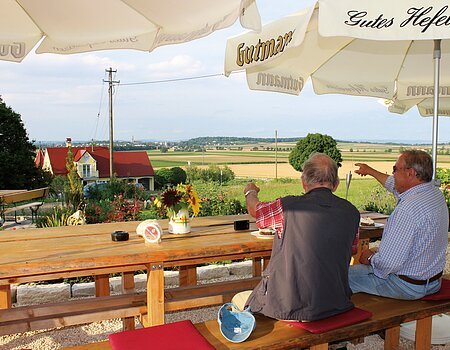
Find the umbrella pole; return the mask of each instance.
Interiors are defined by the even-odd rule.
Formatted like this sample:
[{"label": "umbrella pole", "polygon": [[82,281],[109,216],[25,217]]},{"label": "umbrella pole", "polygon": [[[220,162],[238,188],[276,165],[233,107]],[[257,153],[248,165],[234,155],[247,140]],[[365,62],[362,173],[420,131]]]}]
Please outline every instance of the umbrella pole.
[{"label": "umbrella pole", "polygon": [[438,127],[438,122],[439,100],[440,70],[441,48],[441,41],[442,40],[438,39],[434,41],[434,51],[433,55],[434,63],[434,99],[433,122],[432,149],[433,169],[433,176],[432,178],[435,182],[436,178],[437,156],[437,149]]}]

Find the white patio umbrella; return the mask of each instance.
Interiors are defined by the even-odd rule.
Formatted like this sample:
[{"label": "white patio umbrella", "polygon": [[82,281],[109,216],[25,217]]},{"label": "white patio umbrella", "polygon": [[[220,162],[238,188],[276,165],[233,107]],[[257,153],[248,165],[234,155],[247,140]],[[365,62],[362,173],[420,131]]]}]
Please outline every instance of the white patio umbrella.
[{"label": "white patio umbrella", "polygon": [[70,54],[92,51],[114,49],[132,49],[150,51],[160,46],[185,42],[206,36],[216,30],[231,26],[239,16],[242,27],[259,30],[261,26],[260,19],[255,0],[229,0],[225,1],[205,0],[191,0],[187,1],[173,0],[8,0],[0,0],[0,60],[20,62],[32,49],[39,42],[36,53],[47,53]]},{"label": "white patio umbrella", "polygon": [[307,80],[311,78],[314,91],[318,94],[328,94],[332,93],[375,97],[405,103],[415,100],[432,98],[434,110],[433,131],[433,161],[436,168],[436,151],[438,120],[437,115],[439,95],[450,95],[450,64],[443,65],[441,72],[439,64],[441,52],[444,60],[448,60],[450,53],[450,12],[448,8],[449,1],[437,0],[432,2],[421,0],[338,0],[320,0],[315,6],[264,26],[260,33],[248,33],[228,39],[225,64],[225,74],[246,68],[248,85],[251,89],[299,94]]}]

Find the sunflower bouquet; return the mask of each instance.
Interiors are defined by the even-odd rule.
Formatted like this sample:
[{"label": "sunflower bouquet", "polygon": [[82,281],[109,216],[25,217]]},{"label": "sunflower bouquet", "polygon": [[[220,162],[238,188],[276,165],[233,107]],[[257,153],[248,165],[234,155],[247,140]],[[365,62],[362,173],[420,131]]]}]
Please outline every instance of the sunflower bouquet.
[{"label": "sunflower bouquet", "polygon": [[165,209],[169,218],[176,217],[178,212],[183,211],[192,210],[193,216],[197,216],[200,210],[201,206],[201,201],[197,193],[191,184],[179,184],[175,187],[168,188],[163,192],[161,193],[160,198],[156,198],[153,203],[159,208]]}]

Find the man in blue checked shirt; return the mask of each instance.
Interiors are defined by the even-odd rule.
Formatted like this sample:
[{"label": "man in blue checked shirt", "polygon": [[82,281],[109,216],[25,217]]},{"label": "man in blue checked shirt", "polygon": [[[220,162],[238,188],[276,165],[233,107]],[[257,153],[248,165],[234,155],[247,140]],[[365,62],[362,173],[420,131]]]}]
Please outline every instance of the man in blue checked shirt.
[{"label": "man in blue checked shirt", "polygon": [[364,163],[355,163],[360,168],[355,172],[363,176],[370,175],[382,184],[386,189],[394,194],[398,201],[385,226],[383,235],[378,251],[367,249],[363,251],[360,260],[361,265],[355,265],[350,268],[349,275],[350,287],[354,293],[363,292],[392,298],[409,300],[418,299],[426,295],[435,293],[440,289],[442,272],[445,266],[449,222],[448,209],[443,195],[439,188],[431,181],[433,170],[431,157],[426,152],[417,150],[408,150],[401,153],[393,168],[393,175],[389,176],[374,169]]}]

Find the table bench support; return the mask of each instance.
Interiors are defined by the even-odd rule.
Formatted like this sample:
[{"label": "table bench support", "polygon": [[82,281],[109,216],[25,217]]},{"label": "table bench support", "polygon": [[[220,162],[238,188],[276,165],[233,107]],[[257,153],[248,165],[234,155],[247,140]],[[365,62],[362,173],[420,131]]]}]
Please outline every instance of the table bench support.
[{"label": "table bench support", "polygon": [[152,326],[164,324],[164,274],[163,265],[162,261],[157,263],[148,264],[147,273],[147,320],[148,326]]},{"label": "table bench support", "polygon": [[429,317],[423,318],[416,321],[416,332],[415,334],[416,350],[429,350],[430,348],[431,341],[432,335],[432,318],[431,316]]},{"label": "table bench support", "polygon": [[396,326],[396,327],[389,328],[385,330],[385,334],[384,349],[387,350],[395,350],[399,349],[400,328],[400,326]]},{"label": "table bench support", "polygon": [[[134,274],[133,272],[124,272],[122,275],[122,293],[125,294],[129,294],[134,293],[135,289]],[[129,317],[122,319],[123,326],[123,330],[134,330],[135,328],[135,318],[133,317]]]},{"label": "table bench support", "polygon": [[10,285],[0,285],[0,309],[6,309],[11,308],[11,292]]},{"label": "table bench support", "polygon": [[104,274],[102,275],[96,275],[95,278],[95,287],[96,297],[104,296],[108,296],[110,295],[109,274]]}]

